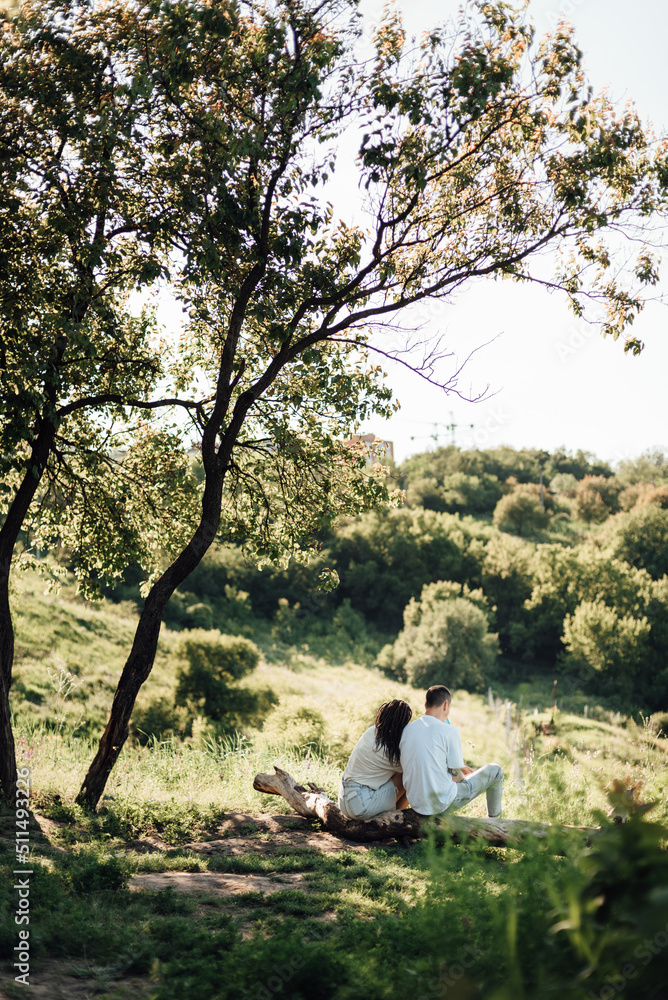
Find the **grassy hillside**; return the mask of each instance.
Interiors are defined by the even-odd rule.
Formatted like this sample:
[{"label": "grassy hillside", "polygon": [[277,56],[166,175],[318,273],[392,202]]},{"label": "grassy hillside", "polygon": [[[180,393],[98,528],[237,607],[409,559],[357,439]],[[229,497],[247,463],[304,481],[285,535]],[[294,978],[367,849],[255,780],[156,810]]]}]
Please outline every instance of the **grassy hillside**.
[{"label": "grassy hillside", "polygon": [[[332,663],[286,648],[282,663],[273,644],[271,663],[266,658],[244,683],[251,689],[273,691],[274,706],[263,721],[232,740],[213,740],[205,719],[196,719],[190,740],[152,740],[147,747],[128,742],[106,790],[120,812],[157,809],[179,797],[192,809],[212,815],[225,810],[282,810],[286,804],[252,791],[252,774],[278,761],[304,779],[317,780],[333,794],[353,744],[373,719],[379,703],[395,697],[406,698],[417,715],[423,707],[423,692],[384,677],[379,671],[348,662]],[[131,605],[92,605],[77,598],[68,586],[59,595],[45,594],[43,580],[29,575],[16,593],[17,665],[13,701],[21,759],[32,762],[37,793],[73,798],[90,759],[113,696],[114,686],[130,644],[136,618]],[[586,824],[605,803],[604,786],[617,776],[644,782],[644,797],[657,797],[666,811],[665,779],[668,742],[647,727],[588,705],[588,716],[557,712],[555,734],[543,735],[536,730],[545,719],[550,690],[537,684],[522,688],[523,708],[495,696],[492,708],[487,697],[456,692],[451,719],[461,730],[467,759],[473,767],[490,760],[499,761],[506,774],[506,815]],[[175,665],[172,650],[175,634],[164,629],[155,667],[138,700],[137,714],[157,699],[173,700]],[[482,803],[475,803],[471,810],[481,812]]]},{"label": "grassy hillside", "polygon": [[[272,688],[275,704],[261,724],[230,740],[212,740],[205,720],[196,720],[190,739],[127,741],[97,815],[86,815],[72,803],[88,762],[133,630],[134,614],[129,606],[90,607],[66,588],[59,596],[43,595],[43,583],[28,577],[15,597],[19,655],[14,704],[19,764],[31,768],[31,988],[36,998],[95,996],[102,1000],[181,1000],[192,995],[214,1000],[407,1000],[545,1000],[607,996],[612,981],[621,1000],[664,999],[661,956],[668,918],[667,808],[668,740],[600,709],[594,718],[557,711],[554,734],[539,733],[550,691],[534,685],[523,690],[522,708],[501,698],[455,692],[451,720],[461,728],[467,760],[473,765],[495,758],[506,770],[505,816],[597,825],[609,805],[604,787],[617,777],[641,784],[640,798],[660,800],[649,823],[639,812],[621,827],[608,822],[590,849],[571,845],[563,858],[551,856],[539,842],[517,851],[425,842],[359,847],[328,841],[310,821],[275,815],[288,810],[285,801],[253,792],[253,775],[278,763],[303,781],[314,780],[334,795],[347,754],[381,701],[400,695],[420,711],[423,693],[351,661],[325,662],[300,649],[281,648],[258,632],[266,657],[246,683],[257,689]],[[26,989],[14,982],[14,815],[0,814],[0,995],[18,999]],[[170,698],[174,685],[173,635],[165,630],[156,667],[142,699]],[[54,689],[68,672],[76,685],[67,695]],[[484,812],[479,799],[466,812]]]}]

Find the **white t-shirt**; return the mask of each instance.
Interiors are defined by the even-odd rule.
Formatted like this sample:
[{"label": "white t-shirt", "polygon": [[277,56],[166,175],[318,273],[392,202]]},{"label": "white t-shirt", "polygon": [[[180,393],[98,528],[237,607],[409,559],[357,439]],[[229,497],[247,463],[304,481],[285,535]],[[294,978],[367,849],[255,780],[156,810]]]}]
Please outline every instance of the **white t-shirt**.
[{"label": "white t-shirt", "polygon": [[464,767],[459,729],[432,716],[424,715],[414,720],[405,727],[400,744],[400,751],[403,768],[403,781],[409,803],[413,809],[424,815],[432,815],[442,812],[449,807],[456,797],[456,785],[447,769]]},{"label": "white t-shirt", "polygon": [[353,749],[343,776],[344,780],[349,779],[372,788],[377,789],[391,779],[393,774],[402,770],[401,765],[392,765],[384,750],[375,748],[376,726],[371,726],[362,735]]}]

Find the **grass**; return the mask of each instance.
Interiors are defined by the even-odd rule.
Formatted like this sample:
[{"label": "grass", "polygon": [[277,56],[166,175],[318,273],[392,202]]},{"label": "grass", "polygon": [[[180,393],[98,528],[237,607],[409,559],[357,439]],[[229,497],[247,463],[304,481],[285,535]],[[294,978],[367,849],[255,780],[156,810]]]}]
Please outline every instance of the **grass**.
[{"label": "grass", "polygon": [[[564,858],[552,858],[540,844],[518,851],[432,843],[376,845],[364,851],[271,850],[271,834],[241,829],[248,849],[236,854],[199,852],[185,845],[220,832],[229,813],[288,813],[285,800],[252,791],[253,775],[278,763],[301,781],[314,781],[334,796],[350,749],[383,700],[404,696],[418,713],[423,694],[350,660],[332,664],[303,650],[291,650],[282,662],[263,662],[246,684],[275,691],[276,703],[263,726],[229,740],[212,739],[201,725],[190,740],[154,738],[145,746],[127,742],[95,816],[74,805],[134,622],[126,607],[84,605],[67,590],[58,598],[43,594],[41,585],[31,581],[20,602],[19,697],[14,700],[19,764],[31,767],[34,807],[47,836],[32,821],[31,970],[52,996],[48,978],[60,970],[102,999],[180,1000],[184,997],[340,1000],[438,1000],[545,1000],[612,996],[659,1000],[668,934],[668,871],[666,866],[668,742],[646,726],[597,710],[595,719],[562,706],[555,716],[556,733],[544,734],[537,728],[548,719],[549,686],[533,683],[522,692],[524,708],[457,691],[451,721],[460,727],[468,763],[498,760],[506,773],[505,816],[597,826],[609,804],[604,788],[617,778],[642,783],[641,798],[659,801],[652,813],[619,827],[610,825],[590,850],[572,847]],[[280,888],[269,896],[252,891],[229,899],[204,892],[186,896],[172,890],[133,892],[128,885],[134,874],[205,872],[266,876]],[[11,957],[15,942],[13,873],[13,817],[5,814],[0,841],[0,975],[7,997],[23,995],[12,977]],[[163,696],[173,682],[169,633],[165,633],[159,660],[144,697]],[[49,686],[47,673],[59,664],[80,682],[68,695]],[[167,845],[154,854],[138,854],[129,843],[152,835]],[[481,815],[485,808],[478,798],[466,812]],[[300,874],[298,888],[280,880]],[[80,710],[92,715],[77,726]]]},{"label": "grass", "polygon": [[[460,997],[529,998],[605,996],[605,984],[640,947],[638,936],[661,923],[629,925],[635,905],[650,898],[646,868],[659,865],[655,842],[645,834],[648,825],[639,819],[624,827],[610,827],[604,848],[583,857],[550,858],[538,847],[518,852],[419,843],[409,848],[379,845],[362,854],[351,850],[324,857],[316,852],[271,857],[193,858],[186,850],[156,859],[107,848],[97,843],[80,846],[66,854],[32,859],[31,918],[35,929],[32,959],[35,975],[50,959],[68,960],[71,973],[89,982],[98,996],[122,996],[115,984],[134,977],[139,984],[134,994],[161,1000],[197,995],[219,1000],[235,997],[270,997],[394,1000],[437,998],[460,982]],[[251,892],[230,901],[203,894],[185,897],[170,890],[136,893],[127,889],[130,875],[158,867],[262,873],[277,879],[298,872],[304,875],[304,891],[289,889],[266,896]],[[661,997],[661,961],[644,964],[636,955],[634,991],[620,996]],[[635,865],[632,885],[605,874],[602,860]],[[3,955],[10,954],[14,933],[8,923],[0,934]],[[5,911],[12,905],[11,880],[6,880],[0,897]],[[604,923],[597,919],[604,900],[610,911]],[[668,920],[665,906],[649,917]]]}]

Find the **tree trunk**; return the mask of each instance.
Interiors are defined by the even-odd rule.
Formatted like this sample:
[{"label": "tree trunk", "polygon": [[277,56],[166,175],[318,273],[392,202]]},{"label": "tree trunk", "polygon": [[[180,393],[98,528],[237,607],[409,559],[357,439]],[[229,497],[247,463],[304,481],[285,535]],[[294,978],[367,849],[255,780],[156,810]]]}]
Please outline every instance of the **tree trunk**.
[{"label": "tree trunk", "polygon": [[396,837],[421,838],[433,822],[441,833],[456,842],[479,839],[490,846],[517,847],[527,840],[552,838],[555,853],[558,853],[557,834],[577,835],[586,842],[596,832],[595,828],[564,826],[507,819],[473,818],[454,815],[436,817],[429,824],[425,824],[422,817],[412,809],[387,811],[369,820],[348,819],[323,791],[312,785],[308,789],[298,784],[290,774],[275,766],[275,774],[257,774],[252,785],[256,791],[283,796],[296,812],[305,817],[319,819],[327,831],[354,841],[371,842]]},{"label": "tree trunk", "polygon": [[28,511],[41,480],[55,436],[55,426],[46,423],[34,442],[28,466],[31,471],[26,473],[8,510],[7,515],[0,529],[0,798],[11,805],[15,801],[16,771],[15,744],[12,730],[9,697],[12,680],[14,653],[14,634],[9,595],[11,565],[17,541]]},{"label": "tree trunk", "polygon": [[15,745],[11,723],[9,700],[9,687],[6,681],[4,674],[0,674],[0,797],[10,806],[15,800],[15,795],[17,775],[16,766]]},{"label": "tree trunk", "polygon": [[220,515],[216,518],[204,517],[189,544],[152,587],[140,616],[131,651],[123,670],[116,689],[108,722],[102,735],[97,752],[89,768],[76,800],[78,804],[91,810],[95,808],[103,792],[110,774],[129,734],[129,723],[139,690],[150,674],[155,658],[163,614],[169,599],[177,588],[197,566],[215,538]]},{"label": "tree trunk", "polygon": [[16,771],[15,744],[12,729],[9,699],[14,653],[14,636],[9,599],[9,574],[11,563],[11,554],[2,560],[0,567],[0,798],[10,804],[15,799]]}]

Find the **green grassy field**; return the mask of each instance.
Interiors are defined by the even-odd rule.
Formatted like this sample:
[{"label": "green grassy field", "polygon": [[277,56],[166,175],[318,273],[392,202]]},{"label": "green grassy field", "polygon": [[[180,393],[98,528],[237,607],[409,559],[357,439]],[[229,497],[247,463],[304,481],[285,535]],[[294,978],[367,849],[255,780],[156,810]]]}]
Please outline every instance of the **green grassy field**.
[{"label": "green grassy field", "polygon": [[[402,1000],[575,997],[661,998],[668,940],[667,787],[668,742],[651,729],[593,707],[595,718],[558,710],[553,734],[541,734],[551,685],[536,681],[522,689],[522,706],[456,691],[451,710],[471,766],[495,759],[505,768],[505,816],[605,827],[591,848],[571,844],[559,858],[537,843],[521,851],[421,842],[370,846],[332,844],[307,820],[280,818],[289,811],[285,800],[252,791],[253,776],[277,763],[303,781],[315,781],[334,796],[346,758],[382,700],[404,696],[419,713],[423,694],[343,657],[329,663],[304,651],[273,649],[245,684],[274,691],[275,704],[261,726],[229,740],[214,740],[202,719],[194,726],[192,738],[127,742],[96,815],[85,814],[74,803],[132,633],[133,614],[129,606],[87,606],[66,588],[60,596],[44,595],[41,582],[30,576],[15,597],[18,655],[15,714],[19,766],[29,766],[32,780],[31,987],[36,997],[170,998],[302,998]],[[0,955],[4,963],[0,978],[6,997],[20,997],[25,987],[14,982],[11,961],[16,939],[12,814],[2,814]],[[637,786],[640,800],[658,802],[651,812],[617,827],[600,816],[610,808],[605,788],[616,778]],[[172,634],[165,632],[155,671],[141,696],[147,702],[173,693]],[[137,891],[137,877],[164,873],[175,883]],[[216,876],[239,882],[234,893],[214,891]],[[209,877],[196,892],[181,891],[189,875]],[[69,674],[77,686],[59,691],[57,680]],[[467,814],[484,814],[478,799]]]}]

